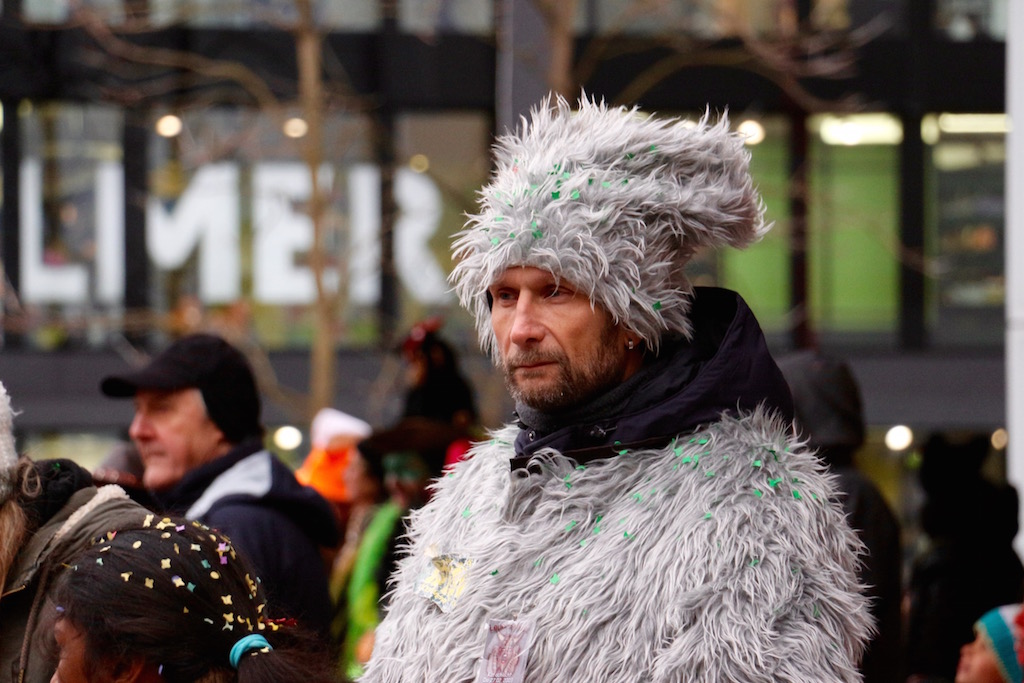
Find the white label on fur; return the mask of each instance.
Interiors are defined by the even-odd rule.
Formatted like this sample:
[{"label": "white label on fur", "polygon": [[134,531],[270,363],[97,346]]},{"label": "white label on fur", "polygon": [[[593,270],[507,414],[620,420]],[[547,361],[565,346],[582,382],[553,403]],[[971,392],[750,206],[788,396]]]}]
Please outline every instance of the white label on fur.
[{"label": "white label on fur", "polygon": [[529,620],[489,620],[483,661],[480,664],[475,683],[523,683],[535,625]]}]

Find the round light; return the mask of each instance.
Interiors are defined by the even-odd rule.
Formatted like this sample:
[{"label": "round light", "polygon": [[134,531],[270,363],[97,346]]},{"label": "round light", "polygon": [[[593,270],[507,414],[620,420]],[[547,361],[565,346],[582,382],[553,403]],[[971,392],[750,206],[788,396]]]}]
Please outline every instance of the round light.
[{"label": "round light", "polygon": [[992,433],[990,441],[993,448],[997,450],[1003,450],[1008,444],[1008,431],[1004,428],[999,428]]},{"label": "round light", "polygon": [[155,125],[155,129],[158,134],[163,137],[174,137],[181,133],[183,126],[181,118],[172,114],[162,116],[158,119]]},{"label": "round light", "polygon": [[745,136],[745,144],[750,145],[756,145],[765,140],[765,128],[757,121],[749,119],[740,123],[737,129],[739,133]]},{"label": "round light", "polygon": [[300,138],[306,135],[308,131],[308,125],[305,120],[296,117],[288,119],[283,125],[283,131],[285,135],[291,138]]},{"label": "round light", "polygon": [[429,168],[430,163],[428,157],[424,154],[414,154],[409,161],[409,166],[411,170],[417,173],[425,173]]},{"label": "round light", "polygon": [[303,438],[301,431],[297,428],[293,426],[283,426],[276,430],[273,437],[275,445],[283,450],[291,451],[297,448],[301,445]]},{"label": "round light", "polygon": [[886,434],[884,440],[887,447],[893,451],[902,451],[907,449],[913,442],[913,432],[909,427],[902,425],[896,425],[889,429]]}]

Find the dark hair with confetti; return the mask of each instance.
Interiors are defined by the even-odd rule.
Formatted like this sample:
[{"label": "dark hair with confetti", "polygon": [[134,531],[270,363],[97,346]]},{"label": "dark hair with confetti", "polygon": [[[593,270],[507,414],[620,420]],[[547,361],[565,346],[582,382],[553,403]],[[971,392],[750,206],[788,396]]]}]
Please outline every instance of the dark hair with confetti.
[{"label": "dark hair with confetti", "polygon": [[149,516],[136,528],[122,529],[100,538],[71,563],[60,579],[53,596],[59,616],[83,633],[86,645],[85,666],[89,680],[97,680],[98,674],[137,660],[156,668],[165,683],[269,683],[283,681],[324,682],[335,681],[327,654],[314,639],[291,622],[267,619],[264,590],[245,559],[238,555],[227,538],[195,522]]}]

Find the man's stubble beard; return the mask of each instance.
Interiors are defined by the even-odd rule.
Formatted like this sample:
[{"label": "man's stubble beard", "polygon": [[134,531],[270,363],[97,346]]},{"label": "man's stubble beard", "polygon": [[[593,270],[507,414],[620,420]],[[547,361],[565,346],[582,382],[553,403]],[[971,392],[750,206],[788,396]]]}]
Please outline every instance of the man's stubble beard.
[{"label": "man's stubble beard", "polygon": [[625,361],[624,354],[617,353],[615,328],[608,328],[593,348],[595,353],[579,360],[573,366],[563,351],[546,352],[528,351],[517,354],[513,359],[516,364],[530,364],[540,362],[554,363],[558,368],[555,378],[541,386],[526,388],[519,386],[507,359],[501,359],[500,364],[508,391],[515,402],[545,413],[561,412],[584,404],[618,385],[623,380]]}]

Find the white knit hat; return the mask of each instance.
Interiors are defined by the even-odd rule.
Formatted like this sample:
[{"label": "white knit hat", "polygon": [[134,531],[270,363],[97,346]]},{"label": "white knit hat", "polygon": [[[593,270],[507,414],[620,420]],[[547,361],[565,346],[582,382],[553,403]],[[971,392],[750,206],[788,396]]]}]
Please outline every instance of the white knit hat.
[{"label": "white knit hat", "polygon": [[372,427],[367,422],[336,409],[328,407],[318,411],[311,423],[311,440],[314,447],[325,448],[333,438],[340,436],[348,436],[357,441],[367,438],[372,432]]},{"label": "white knit hat", "polygon": [[731,132],[725,115],[713,124],[706,113],[696,125],[676,119],[648,117],[635,108],[609,107],[583,96],[575,112],[563,97],[545,99],[515,133],[499,138],[495,145],[495,170],[489,183],[480,192],[480,212],[469,216],[465,229],[457,235],[452,254],[458,261],[450,277],[462,304],[474,314],[483,349],[496,353],[486,289],[510,266],[535,266],[566,280],[644,340],[656,353],[663,335],[692,336],[688,316],[691,285],[682,269],[699,248],[724,244],[743,248],[768,231],[763,218],[764,207],[749,173],[749,156],[741,135]]},{"label": "white knit hat", "polygon": [[0,382],[0,506],[7,501],[13,490],[13,483],[12,479],[13,469],[17,461],[13,431],[13,416],[9,396],[2,382]]}]

